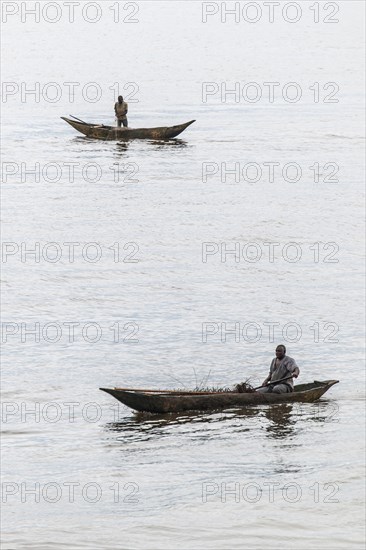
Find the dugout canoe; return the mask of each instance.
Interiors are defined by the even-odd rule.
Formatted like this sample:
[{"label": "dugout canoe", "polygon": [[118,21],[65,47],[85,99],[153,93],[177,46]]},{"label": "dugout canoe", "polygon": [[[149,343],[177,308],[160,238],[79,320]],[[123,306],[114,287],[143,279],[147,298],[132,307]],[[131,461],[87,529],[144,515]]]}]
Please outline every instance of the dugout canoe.
[{"label": "dugout canoe", "polygon": [[167,127],[145,128],[121,128],[99,124],[93,124],[70,119],[62,116],[61,119],[68,123],[75,129],[86,136],[92,138],[106,140],[116,140],[121,141],[133,139],[167,140],[175,137],[182,133],[182,132],[196,120],[192,120],[183,124]]},{"label": "dugout canoe", "polygon": [[262,405],[279,403],[308,402],[315,402],[339,380],[328,380],[326,381],[316,381],[312,383],[295,385],[293,392],[284,394],[262,393],[257,392],[251,393],[221,392],[200,392],[157,390],[145,390],[118,388],[99,388],[103,391],[111,395],[125,405],[137,411],[153,413],[173,413],[194,410],[204,411],[252,405]]}]

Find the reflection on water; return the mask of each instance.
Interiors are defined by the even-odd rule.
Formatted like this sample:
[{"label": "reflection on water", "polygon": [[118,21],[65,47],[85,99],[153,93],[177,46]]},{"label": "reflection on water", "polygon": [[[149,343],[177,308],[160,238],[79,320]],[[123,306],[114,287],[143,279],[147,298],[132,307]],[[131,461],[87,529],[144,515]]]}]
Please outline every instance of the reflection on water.
[{"label": "reflection on water", "polygon": [[177,138],[170,138],[172,139],[164,140],[148,140],[148,143],[154,145],[158,149],[163,149],[167,147],[169,147],[184,148],[188,146],[188,143],[184,140]]},{"label": "reflection on water", "polygon": [[296,422],[296,416],[292,415],[293,409],[293,404],[281,404],[276,406],[268,407],[265,411],[265,416],[270,422],[266,427],[266,431],[268,436],[276,438],[285,438],[294,434],[294,429]]},{"label": "reflection on water", "polygon": [[130,144],[130,142],[128,141],[121,142],[123,141],[119,142],[116,142],[116,147],[114,151],[113,151],[116,156],[121,155],[122,155],[127,152]]},{"label": "reflection on water", "polygon": [[188,142],[182,139],[176,138],[172,138],[165,140],[140,139],[126,140],[117,141],[115,140],[103,140],[90,137],[83,135],[77,135],[72,138],[71,141],[79,144],[84,142],[91,143],[104,143],[102,144],[110,143],[114,146],[116,145],[119,151],[128,150],[128,146],[132,143],[144,143],[155,146],[157,149],[162,148],[169,147],[184,148],[188,146]]},{"label": "reflection on water", "polygon": [[307,420],[309,419],[315,422],[324,423],[336,422],[337,424],[339,421],[339,405],[336,401],[328,399],[322,399],[321,401],[317,401],[313,403],[296,403],[296,410],[298,415],[303,415],[303,418]]},{"label": "reflection on water", "polygon": [[338,404],[332,401],[323,401],[315,403],[296,403],[290,404],[286,403],[267,406],[248,406],[238,409],[230,409],[206,412],[195,411],[180,413],[157,414],[147,413],[134,413],[132,417],[127,417],[119,421],[106,424],[105,429],[109,432],[115,432],[132,441],[150,439],[152,435],[160,436],[169,434],[173,435],[178,427],[188,424],[197,431],[204,431],[210,426],[210,430],[215,427],[238,432],[244,432],[256,430],[264,430],[264,434],[270,438],[277,439],[283,439],[296,435],[296,427],[299,422],[309,421],[318,423],[337,422]]},{"label": "reflection on water", "polygon": [[84,135],[78,135],[74,137],[73,137],[71,141],[74,143],[79,144],[84,142],[91,143],[96,142],[96,140],[94,138],[88,137]]}]

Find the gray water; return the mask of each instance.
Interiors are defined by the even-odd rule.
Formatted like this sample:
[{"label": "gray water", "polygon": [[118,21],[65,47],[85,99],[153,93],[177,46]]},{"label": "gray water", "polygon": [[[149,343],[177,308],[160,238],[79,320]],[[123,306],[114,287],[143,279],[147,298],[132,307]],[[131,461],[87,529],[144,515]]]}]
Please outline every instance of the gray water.
[{"label": "gray water", "polygon": [[[265,4],[240,2],[240,13],[221,22],[220,3],[145,1],[121,4],[118,24],[115,3],[80,3],[72,24],[63,1],[41,13],[39,22],[20,10],[3,21],[3,172],[2,176],[3,398],[3,549],[107,549],[364,548],[364,482],[363,243],[362,234],[363,180],[362,53],[364,4],[360,2],[319,3],[319,24],[313,2],[299,2],[301,16],[296,23],[285,21],[300,15],[282,2],[272,24]],[[248,378],[257,386],[265,377],[277,343],[283,343],[301,367],[300,382],[333,379],[340,380],[319,403],[161,416],[137,415],[97,388],[101,387],[179,388],[228,387]],[[85,120],[112,124],[116,82],[129,104],[130,127],[171,125],[197,119],[178,139],[167,142],[138,141],[122,143],[87,140],[58,118],[72,114]],[[268,97],[270,83],[276,83],[272,102]],[[74,82],[75,98],[69,98],[70,82]]]}]

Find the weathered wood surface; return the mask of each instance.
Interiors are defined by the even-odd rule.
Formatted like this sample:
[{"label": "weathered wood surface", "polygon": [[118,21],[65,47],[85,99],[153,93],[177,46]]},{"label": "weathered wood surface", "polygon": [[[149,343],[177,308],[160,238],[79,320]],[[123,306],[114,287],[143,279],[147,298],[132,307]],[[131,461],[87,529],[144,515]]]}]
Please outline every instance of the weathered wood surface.
[{"label": "weathered wood surface", "polygon": [[296,385],[293,392],[284,394],[264,393],[255,392],[253,393],[242,393],[228,392],[204,394],[195,392],[170,393],[166,393],[162,390],[160,393],[145,391],[128,391],[116,388],[99,388],[110,394],[122,403],[135,410],[154,413],[169,413],[193,410],[210,410],[221,409],[251,405],[300,402],[313,402],[320,398],[329,388],[339,382],[336,380],[329,380],[327,381],[314,381],[313,383]]},{"label": "weathered wood surface", "polygon": [[101,124],[91,124],[70,119],[62,116],[61,119],[68,123],[75,129],[86,136],[92,138],[106,140],[114,140],[123,141],[133,139],[140,139],[163,140],[174,138],[183,132],[191,124],[196,120],[192,120],[186,123],[169,127],[143,128],[136,128],[138,129],[108,126]]}]

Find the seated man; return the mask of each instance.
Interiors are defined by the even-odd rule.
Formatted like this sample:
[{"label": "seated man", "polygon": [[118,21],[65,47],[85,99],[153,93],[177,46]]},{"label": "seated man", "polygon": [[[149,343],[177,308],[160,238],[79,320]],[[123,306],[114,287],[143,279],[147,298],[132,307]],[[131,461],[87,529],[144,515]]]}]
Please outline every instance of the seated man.
[{"label": "seated man", "polygon": [[[300,372],[295,360],[288,356],[286,356],[286,347],[283,345],[278,345],[275,351],[276,357],[271,361],[270,371],[263,383],[263,387],[257,390],[262,393],[270,392],[277,393],[285,393],[293,391],[293,377],[297,378]],[[266,385],[270,382],[275,382],[276,380],[280,380],[289,377],[289,379],[280,383]]]}]

